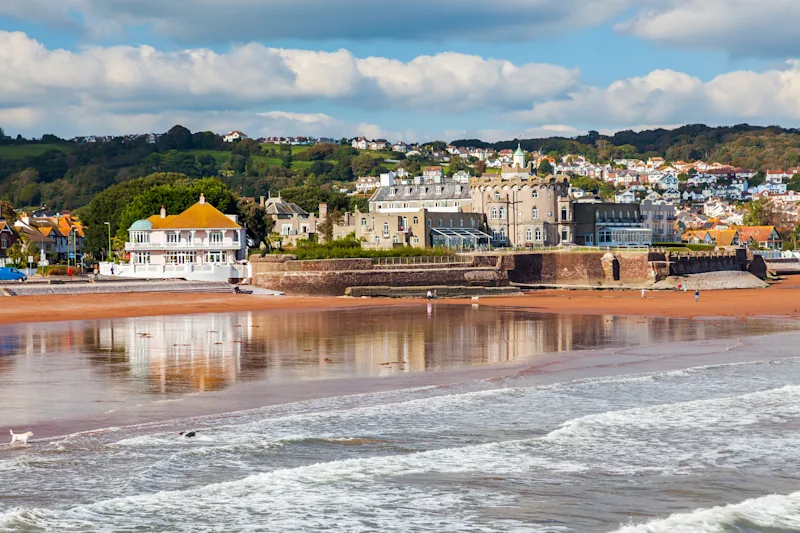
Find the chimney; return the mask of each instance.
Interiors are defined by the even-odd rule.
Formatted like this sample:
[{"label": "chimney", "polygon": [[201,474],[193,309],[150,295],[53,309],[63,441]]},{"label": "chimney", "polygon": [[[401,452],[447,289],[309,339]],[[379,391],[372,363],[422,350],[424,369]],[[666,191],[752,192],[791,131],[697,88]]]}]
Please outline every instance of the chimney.
[{"label": "chimney", "polygon": [[328,214],[328,208],[327,203],[320,203],[319,206],[319,216],[320,220],[327,218]]},{"label": "chimney", "polygon": [[161,208],[160,212],[160,216],[162,219],[166,218],[166,211],[165,206],[162,205]]},{"label": "chimney", "polygon": [[200,204],[202,205],[206,203],[204,194],[201,193],[199,201]]},{"label": "chimney", "polygon": [[259,203],[260,207],[265,207],[265,198],[264,196],[260,196]]}]

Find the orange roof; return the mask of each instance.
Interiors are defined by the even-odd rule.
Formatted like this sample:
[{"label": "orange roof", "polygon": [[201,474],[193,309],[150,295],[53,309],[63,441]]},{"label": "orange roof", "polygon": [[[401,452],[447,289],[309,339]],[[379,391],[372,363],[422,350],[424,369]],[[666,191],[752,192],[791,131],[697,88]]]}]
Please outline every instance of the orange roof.
[{"label": "orange roof", "polygon": [[158,214],[148,219],[153,225],[153,229],[241,229],[241,227],[228,217],[210,204],[198,202],[180,214],[169,216],[163,219]]},{"label": "orange roof", "polygon": [[770,236],[775,229],[775,226],[742,226],[738,228],[738,232],[742,241],[748,241],[752,240],[758,242],[767,242],[770,238]]},{"label": "orange roof", "polygon": [[735,230],[712,230],[707,233],[714,239],[714,240],[718,246],[732,246],[736,237],[739,233]]}]

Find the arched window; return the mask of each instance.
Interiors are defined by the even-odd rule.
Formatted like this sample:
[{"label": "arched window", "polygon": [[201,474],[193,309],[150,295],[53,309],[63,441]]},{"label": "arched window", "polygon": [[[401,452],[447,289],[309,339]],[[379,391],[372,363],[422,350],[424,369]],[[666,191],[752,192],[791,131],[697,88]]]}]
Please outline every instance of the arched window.
[{"label": "arched window", "polygon": [[561,220],[563,221],[567,221],[568,219],[568,211],[566,207],[562,207],[561,212]]},{"label": "arched window", "polygon": [[526,242],[531,242],[533,237],[533,233],[531,229],[532,228],[527,228],[526,231],[525,236],[526,234]]},{"label": "arched window", "polygon": [[361,226],[366,228],[367,222],[366,218],[362,218],[361,221]]},{"label": "arched window", "polygon": [[494,200],[500,200],[500,193],[499,191],[495,191],[494,194]]},{"label": "arched window", "polygon": [[548,219],[553,217],[553,213],[552,211],[548,211],[547,215]]},{"label": "arched window", "polygon": [[417,218],[419,217],[414,216],[412,220],[414,225],[418,224],[419,219]]},{"label": "arched window", "polygon": [[493,219],[497,219],[498,217],[498,212],[496,207],[492,207],[491,210],[491,218]]},{"label": "arched window", "polygon": [[443,227],[443,220],[440,218],[438,221],[438,225],[439,227]]},{"label": "arched window", "polygon": [[532,193],[532,198],[538,198],[538,191],[534,189],[533,188],[531,195]]},{"label": "arched window", "polygon": [[542,230],[539,228],[538,227],[535,231],[535,241],[538,242],[542,242]]},{"label": "arched window", "polygon": [[539,218],[539,212],[538,208],[534,207],[532,210],[532,220],[538,220]]},{"label": "arched window", "polygon": [[383,231],[384,235],[388,237],[389,231],[389,223],[387,222],[385,222],[383,226]]},{"label": "arched window", "polygon": [[499,212],[499,218],[501,219],[505,219],[506,217],[506,212],[505,207],[500,207]]},{"label": "arched window", "polygon": [[470,220],[471,226],[472,227],[474,228],[476,226],[476,222],[474,218]]}]

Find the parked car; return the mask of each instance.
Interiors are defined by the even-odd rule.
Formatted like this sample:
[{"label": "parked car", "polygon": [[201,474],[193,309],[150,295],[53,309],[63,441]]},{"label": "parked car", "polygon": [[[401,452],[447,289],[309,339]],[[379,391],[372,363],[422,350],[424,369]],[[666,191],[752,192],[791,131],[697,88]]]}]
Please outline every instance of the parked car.
[{"label": "parked car", "polygon": [[27,280],[27,275],[19,270],[15,268],[9,267],[0,267],[0,281],[12,281],[23,282]]}]

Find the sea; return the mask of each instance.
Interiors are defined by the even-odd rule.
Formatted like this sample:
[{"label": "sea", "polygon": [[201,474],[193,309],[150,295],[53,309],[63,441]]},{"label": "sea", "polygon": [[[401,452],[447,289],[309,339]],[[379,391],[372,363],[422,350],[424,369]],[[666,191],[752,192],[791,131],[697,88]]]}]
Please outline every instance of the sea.
[{"label": "sea", "polygon": [[[545,314],[479,306],[430,305],[346,310],[213,314],[0,326],[0,429],[35,432],[27,446],[0,445],[0,532],[458,532],[779,533],[800,531],[800,322],[777,319],[679,319]],[[179,432],[196,431],[191,439]]]}]

